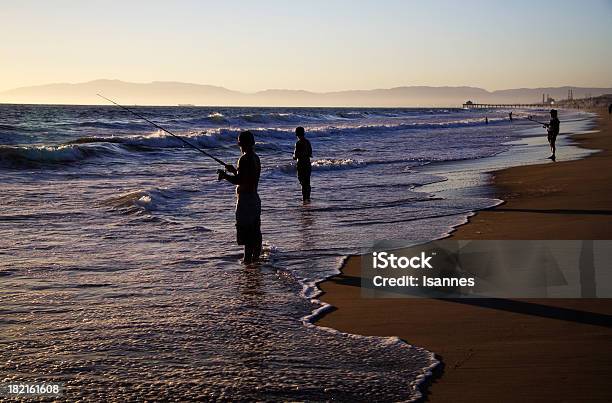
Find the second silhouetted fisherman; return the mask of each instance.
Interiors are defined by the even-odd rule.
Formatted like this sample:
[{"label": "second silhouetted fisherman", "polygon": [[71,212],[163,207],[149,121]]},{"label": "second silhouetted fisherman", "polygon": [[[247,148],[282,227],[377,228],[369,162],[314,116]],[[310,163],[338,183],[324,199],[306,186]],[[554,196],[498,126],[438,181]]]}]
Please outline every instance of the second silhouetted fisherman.
[{"label": "second silhouetted fisherman", "polygon": [[295,132],[298,139],[295,144],[295,148],[293,156],[293,160],[297,160],[297,176],[302,188],[303,201],[310,201],[311,187],[310,183],[311,171],[312,170],[311,166],[312,150],[311,143],[305,137],[305,132],[303,127],[297,127]]}]

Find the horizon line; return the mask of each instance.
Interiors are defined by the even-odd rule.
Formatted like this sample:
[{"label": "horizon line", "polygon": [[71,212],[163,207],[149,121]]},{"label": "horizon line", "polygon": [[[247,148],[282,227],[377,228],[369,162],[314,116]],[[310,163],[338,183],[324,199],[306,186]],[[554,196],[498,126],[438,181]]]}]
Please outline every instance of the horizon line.
[{"label": "horizon line", "polygon": [[[327,105],[305,106],[289,105],[219,105],[173,104],[120,104],[124,106],[137,107],[173,107],[196,108],[298,108],[302,109],[315,108],[340,108],[363,109],[462,109],[462,107],[454,105],[442,106],[357,106],[345,105],[339,106],[335,105],[331,106]],[[4,102],[0,101],[0,106],[9,106],[13,105],[24,106],[73,106],[77,107],[98,106],[108,106],[113,107],[114,105],[110,103],[72,104],[74,103],[26,103]]]}]

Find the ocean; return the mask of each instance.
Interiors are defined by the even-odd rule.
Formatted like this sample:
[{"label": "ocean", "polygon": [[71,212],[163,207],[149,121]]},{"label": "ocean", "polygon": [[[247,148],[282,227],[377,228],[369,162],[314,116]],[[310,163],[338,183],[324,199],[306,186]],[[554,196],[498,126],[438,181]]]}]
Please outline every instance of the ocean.
[{"label": "ocean", "polygon": [[[542,128],[524,119],[528,113],[547,120],[546,111],[514,111],[515,122],[508,121],[508,110],[322,108],[131,107],[136,111],[225,161],[235,163],[240,154],[235,140],[240,130],[252,130],[262,165],[260,187],[264,257],[260,267],[241,266],[241,248],[235,243],[234,188],[226,182],[217,181],[218,164],[116,106],[0,105],[0,340],[0,381],[62,381],[70,399],[139,400],[282,400],[339,401],[412,400],[419,396],[418,386],[437,363],[433,353],[395,338],[365,337],[314,326],[314,318],[329,308],[318,301],[317,283],[337,273],[346,256],[358,253],[378,239],[430,240],[444,237],[478,210],[499,204],[488,184],[490,171],[512,165],[546,161],[549,152]],[[297,125],[304,126],[314,149],[311,204],[303,204],[291,154]],[[593,116],[583,112],[561,111],[562,133],[589,129]],[[561,135],[558,159],[579,158],[587,154]]]}]

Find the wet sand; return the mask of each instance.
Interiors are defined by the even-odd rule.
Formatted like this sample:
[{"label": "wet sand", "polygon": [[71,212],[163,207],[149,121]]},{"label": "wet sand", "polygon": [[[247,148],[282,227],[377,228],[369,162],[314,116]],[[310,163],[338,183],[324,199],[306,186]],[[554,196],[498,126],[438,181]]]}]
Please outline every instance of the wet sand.
[{"label": "wet sand", "polygon": [[[467,300],[401,299],[360,299],[360,258],[356,256],[347,260],[341,274],[321,284],[324,294],[321,299],[337,308],[317,321],[319,325],[364,335],[397,336],[408,342],[435,352],[441,363],[423,388],[425,400],[434,402],[597,401],[612,401],[612,383],[608,380],[612,374],[612,299]],[[458,239],[612,239],[612,124],[606,111],[599,111],[598,132],[574,136],[581,147],[603,150],[582,160],[510,168],[494,173],[494,182],[499,198],[507,201],[496,208],[479,212],[451,235]]]}]

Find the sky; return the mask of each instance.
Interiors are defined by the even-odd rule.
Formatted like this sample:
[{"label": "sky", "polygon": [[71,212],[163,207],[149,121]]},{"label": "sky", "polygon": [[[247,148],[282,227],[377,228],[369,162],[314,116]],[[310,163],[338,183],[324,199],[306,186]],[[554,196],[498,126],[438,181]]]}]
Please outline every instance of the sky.
[{"label": "sky", "polygon": [[555,1],[439,0],[365,1],[319,0],[301,1],[111,1],[27,1],[0,0],[0,91],[31,85],[66,82],[75,83],[105,78],[136,82],[175,81],[224,86],[230,89],[250,92],[272,88],[320,91],[385,88],[414,85],[448,86],[467,85],[493,90],[511,88],[572,85],[577,86],[612,87],[612,0]]}]

